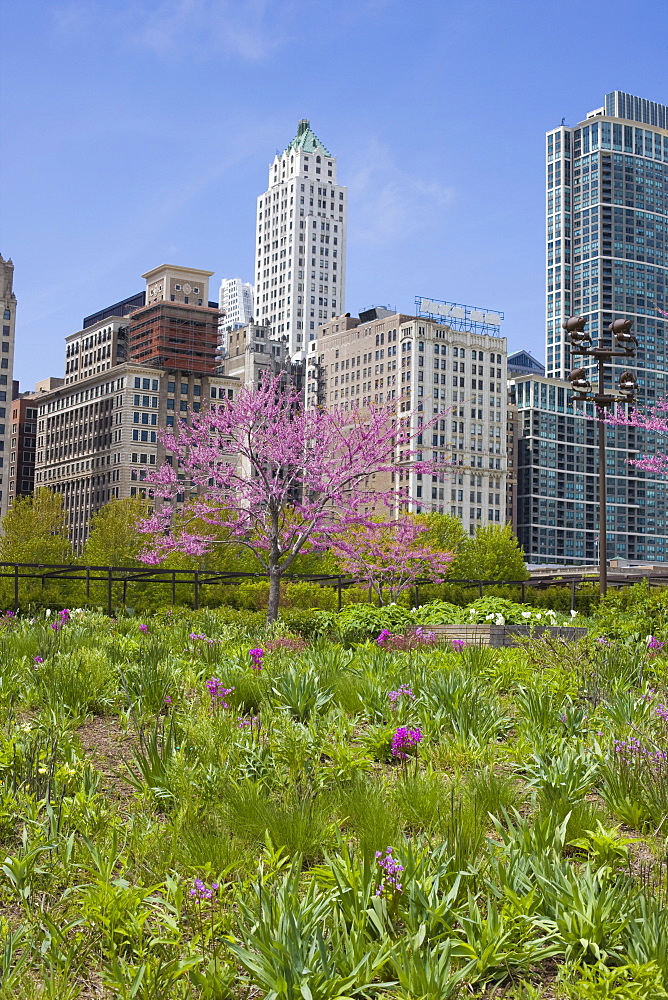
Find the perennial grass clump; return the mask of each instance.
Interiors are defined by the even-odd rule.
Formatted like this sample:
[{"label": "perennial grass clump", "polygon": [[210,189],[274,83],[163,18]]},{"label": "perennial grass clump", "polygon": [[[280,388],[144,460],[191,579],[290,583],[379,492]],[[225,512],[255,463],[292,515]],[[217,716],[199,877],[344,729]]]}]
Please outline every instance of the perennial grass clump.
[{"label": "perennial grass clump", "polygon": [[[534,636],[512,649],[489,649],[438,640],[426,620],[407,629],[404,611],[390,612],[373,638],[315,634],[295,635],[283,624],[234,623],[229,614],[210,611],[112,619],[89,611],[0,619],[0,998],[56,998],[340,1000],[350,997],[416,1000],[475,997],[652,1000],[668,995],[668,791],[668,661],[661,636],[591,637],[575,642]],[[362,634],[372,615],[353,624]]]}]

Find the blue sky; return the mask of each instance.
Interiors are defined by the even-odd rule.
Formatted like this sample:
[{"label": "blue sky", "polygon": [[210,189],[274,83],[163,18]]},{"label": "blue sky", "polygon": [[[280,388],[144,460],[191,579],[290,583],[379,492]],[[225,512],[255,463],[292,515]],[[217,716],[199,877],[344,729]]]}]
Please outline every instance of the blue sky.
[{"label": "blue sky", "polygon": [[2,17],[2,191],[0,252],[14,259],[18,310],[15,373],[24,388],[47,375],[63,375],[63,337],[80,329],[82,317],[142,288],[141,273],[165,262],[213,270],[212,299],[222,276],[252,278],[256,196],[266,188],[268,162],[293,136],[303,116],[338,160],[339,182],[349,186],[347,311],[382,302],[411,313],[416,294],[504,310],[509,348],[527,347],[543,358],[544,239],[544,133],[563,119],[573,125],[615,88],[666,103],[666,2],[564,1],[559,3],[428,0],[122,0],[23,0],[5,5]]}]

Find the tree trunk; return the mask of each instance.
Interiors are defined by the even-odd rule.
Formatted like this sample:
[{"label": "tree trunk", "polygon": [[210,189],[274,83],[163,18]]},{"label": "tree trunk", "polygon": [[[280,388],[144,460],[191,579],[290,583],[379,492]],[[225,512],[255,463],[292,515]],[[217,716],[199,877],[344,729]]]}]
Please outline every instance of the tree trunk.
[{"label": "tree trunk", "polygon": [[280,574],[273,569],[270,569],[269,578],[270,583],[267,612],[267,624],[271,623],[277,619],[280,599],[280,586],[281,578]]}]

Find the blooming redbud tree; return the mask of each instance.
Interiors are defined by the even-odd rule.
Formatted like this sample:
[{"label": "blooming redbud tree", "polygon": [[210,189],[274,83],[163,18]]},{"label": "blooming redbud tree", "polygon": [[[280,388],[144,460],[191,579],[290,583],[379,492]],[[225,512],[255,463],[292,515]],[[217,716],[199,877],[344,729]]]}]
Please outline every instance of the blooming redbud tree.
[{"label": "blooming redbud tree", "polygon": [[335,547],[341,554],[340,565],[345,572],[364,582],[377,595],[380,604],[393,601],[403,591],[414,585],[418,579],[426,577],[432,582],[442,582],[446,577],[453,554],[439,551],[426,544],[425,538],[430,532],[430,526],[408,516],[391,523],[376,523],[360,528],[353,528],[338,537],[334,543]]},{"label": "blooming redbud tree", "polygon": [[[606,422],[610,425],[640,429],[652,433],[668,435],[668,396],[652,406],[645,412],[632,408],[627,412],[619,406],[614,413],[607,415]],[[658,451],[651,455],[646,455],[630,460],[630,464],[642,470],[657,474],[668,475],[668,454]]]},{"label": "blooming redbud tree", "polygon": [[[151,476],[156,502],[155,513],[139,526],[153,537],[141,558],[155,565],[174,550],[195,556],[203,554],[225,534],[227,540],[248,547],[270,580],[267,620],[272,622],[278,614],[281,579],[301,552],[327,549],[352,526],[374,528],[378,509],[384,507],[392,517],[401,499],[392,477],[398,470],[434,473],[438,468],[414,450],[410,421],[397,416],[397,403],[348,411],[302,410],[296,390],[286,387],[279,376],[260,385],[242,388],[235,399],[223,401],[198,414],[162,439],[173,457]],[[177,517],[178,499],[188,492],[193,496],[186,519]],[[420,426],[419,433],[427,430],[442,413]],[[210,535],[202,526],[212,526]]]}]

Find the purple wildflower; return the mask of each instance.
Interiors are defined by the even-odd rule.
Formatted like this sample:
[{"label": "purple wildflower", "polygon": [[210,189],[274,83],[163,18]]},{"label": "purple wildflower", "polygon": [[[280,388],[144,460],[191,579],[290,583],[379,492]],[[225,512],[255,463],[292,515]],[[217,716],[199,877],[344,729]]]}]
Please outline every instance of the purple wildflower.
[{"label": "purple wildflower", "polygon": [[657,638],[653,636],[649,636],[647,642],[648,649],[656,650],[660,650],[664,647],[665,643],[661,641]]},{"label": "purple wildflower", "polygon": [[139,626],[139,630],[144,633],[148,633],[149,629],[148,630],[148,625],[144,624],[140,624]]},{"label": "purple wildflower", "polygon": [[398,689],[388,692],[388,697],[393,711],[397,711],[397,702],[402,698],[406,698],[411,700],[415,700],[415,696],[411,688],[405,685],[401,685]]},{"label": "purple wildflower", "polygon": [[415,749],[423,737],[420,728],[399,727],[394,734],[392,741],[392,755],[400,759],[407,759],[409,754],[404,751],[410,751]]},{"label": "purple wildflower", "polygon": [[262,670],[263,660],[265,653],[264,649],[260,648],[249,649],[249,655],[251,659],[251,665],[253,670],[260,671]]},{"label": "purple wildflower", "polygon": [[44,662],[42,657],[38,655],[34,656],[33,661],[36,664],[40,664]]},{"label": "purple wildflower", "polygon": [[218,705],[225,709],[229,708],[229,704],[223,699],[233,691],[234,687],[228,689],[223,686],[223,682],[217,678],[212,678],[206,681],[206,687],[211,697],[212,705]]},{"label": "purple wildflower", "polygon": [[376,891],[377,896],[387,893],[391,895],[402,891],[401,874],[404,870],[404,866],[397,860],[393,856],[393,851],[392,847],[387,847],[385,855],[380,852],[376,852],[376,856],[377,862],[382,871],[382,879]]},{"label": "purple wildflower", "polygon": [[194,885],[189,891],[189,895],[199,901],[212,899],[213,893],[218,890],[219,886],[218,882],[212,882],[210,888],[200,879],[198,878],[194,880]]},{"label": "purple wildflower", "polygon": [[382,646],[391,638],[391,631],[385,628],[381,630],[376,640],[375,640],[377,645]]},{"label": "purple wildflower", "polygon": [[463,650],[466,644],[463,639],[452,639],[452,646],[455,651],[460,652]]},{"label": "purple wildflower", "polygon": [[668,721],[668,706],[661,704],[655,708],[655,714],[657,715],[665,721]]}]

